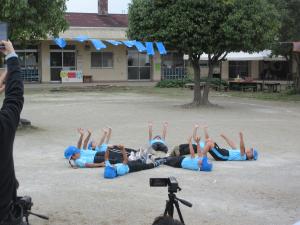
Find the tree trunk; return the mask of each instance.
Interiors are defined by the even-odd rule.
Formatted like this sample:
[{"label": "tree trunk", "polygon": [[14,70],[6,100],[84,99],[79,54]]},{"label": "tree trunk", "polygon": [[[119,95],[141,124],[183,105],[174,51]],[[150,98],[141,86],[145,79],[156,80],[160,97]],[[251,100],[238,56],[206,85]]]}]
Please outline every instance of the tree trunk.
[{"label": "tree trunk", "polygon": [[296,61],[297,66],[296,71],[295,87],[295,89],[296,93],[300,94],[300,53],[295,53],[294,56],[296,57],[294,57]]},{"label": "tree trunk", "polygon": [[198,106],[202,104],[202,96],[200,82],[200,66],[198,57],[193,57],[191,60],[193,66],[194,74],[194,97],[193,104]]},{"label": "tree trunk", "polygon": [[[204,90],[202,102],[205,106],[206,105],[210,104],[209,99],[208,100],[209,96],[210,84],[208,83],[206,83]],[[208,82],[213,76],[213,64],[209,58],[208,65]]]}]

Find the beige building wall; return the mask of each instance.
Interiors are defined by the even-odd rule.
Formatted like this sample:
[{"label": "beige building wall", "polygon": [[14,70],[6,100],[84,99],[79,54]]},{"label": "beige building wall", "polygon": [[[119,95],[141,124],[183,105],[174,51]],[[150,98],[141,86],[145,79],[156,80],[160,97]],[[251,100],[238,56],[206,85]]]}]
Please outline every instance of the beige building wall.
[{"label": "beige building wall", "polygon": [[[110,46],[106,49],[102,50],[104,52],[113,52],[113,68],[91,68],[91,52],[98,52],[91,46],[91,50],[87,50],[82,46],[78,46],[78,56],[77,58],[78,70],[82,70],[84,75],[91,75],[94,82],[107,81],[124,81],[128,80],[127,58],[126,47],[124,46]],[[81,65],[82,63],[82,69],[80,69]]]},{"label": "beige building wall", "polygon": [[223,61],[221,64],[221,78],[225,80],[229,80],[229,61]]},{"label": "beige building wall", "polygon": [[[94,82],[99,82],[106,81],[104,82],[115,81],[128,81],[128,66],[127,51],[127,47],[123,45],[117,46],[107,45],[106,49],[100,50],[103,52],[113,52],[113,68],[92,68],[91,63],[91,53],[98,51],[91,45],[93,44],[89,43],[88,48],[82,43],[68,41],[69,45],[76,45],[76,62],[77,70],[81,70],[83,73],[83,75],[91,75]],[[50,61],[50,45],[54,45],[53,41],[43,41],[40,46],[40,73],[42,82],[51,82]],[[157,51],[156,54],[153,58],[153,66],[151,72],[151,80],[156,81],[161,81],[161,56]]]},{"label": "beige building wall", "polygon": [[254,79],[259,79],[259,61],[251,61],[249,62],[250,66],[250,72],[249,76],[250,76]]}]

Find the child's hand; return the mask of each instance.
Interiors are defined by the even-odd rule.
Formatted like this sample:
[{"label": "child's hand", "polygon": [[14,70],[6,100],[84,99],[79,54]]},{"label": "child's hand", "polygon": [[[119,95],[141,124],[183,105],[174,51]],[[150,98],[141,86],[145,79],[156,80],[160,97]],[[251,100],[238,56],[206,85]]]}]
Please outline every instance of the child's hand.
[{"label": "child's hand", "polygon": [[148,123],[149,128],[150,127],[154,126],[153,125],[153,124],[150,120]]},{"label": "child's hand", "polygon": [[107,134],[108,132],[106,128],[104,128],[102,129],[103,133]]},{"label": "child's hand", "polygon": [[91,131],[93,130],[89,129],[87,130],[88,134],[91,134],[93,132]]},{"label": "child's hand", "polygon": [[118,147],[122,150],[126,149],[125,148],[124,145],[119,145]]},{"label": "child's hand", "polygon": [[239,133],[239,135],[242,139],[243,138],[243,134],[241,130]]},{"label": "child's hand", "polygon": [[199,124],[195,124],[194,127],[195,128],[199,128]]},{"label": "child's hand", "polygon": [[198,143],[199,143],[201,139],[200,135],[199,137],[198,135],[195,140],[197,144]]},{"label": "child's hand", "polygon": [[168,127],[169,124],[167,123],[169,122],[165,122],[162,124],[166,127]]},{"label": "child's hand", "polygon": [[83,128],[79,128],[77,129],[80,134],[83,135],[84,135],[84,129]]}]

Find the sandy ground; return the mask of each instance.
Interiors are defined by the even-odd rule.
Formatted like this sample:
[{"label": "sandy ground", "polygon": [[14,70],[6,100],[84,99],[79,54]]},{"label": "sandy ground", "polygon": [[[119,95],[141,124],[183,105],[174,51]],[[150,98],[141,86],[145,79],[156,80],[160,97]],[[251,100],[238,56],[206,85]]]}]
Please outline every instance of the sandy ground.
[{"label": "sandy ground", "polygon": [[[177,98],[155,95],[133,93],[99,92],[42,92],[26,93],[26,103],[21,117],[30,119],[37,130],[18,131],[15,144],[15,161],[16,173],[21,185],[19,193],[32,196],[34,203],[34,211],[48,215],[51,219],[48,223],[35,218],[31,219],[33,225],[51,224],[60,225],[113,225],[117,224],[128,225],[150,225],[155,217],[163,213],[167,196],[167,188],[149,188],[149,178],[176,176],[182,189],[178,196],[193,203],[193,208],[181,207],[187,225],[290,225],[300,219],[300,103],[269,102],[225,97],[213,97],[212,101],[223,108],[195,109],[184,109],[177,106],[187,102],[188,98]],[[155,169],[127,175],[114,180],[104,180],[103,169],[70,169],[63,157],[64,148],[76,143],[78,137],[75,128],[80,127],[90,127],[98,134],[101,128],[107,124],[113,127],[112,143],[122,143],[128,146],[137,148],[147,144],[147,122],[153,119],[156,132],[161,130],[161,122],[167,120],[170,124],[167,140],[170,146],[186,142],[187,137],[190,133],[194,122],[209,124],[211,136],[221,143],[219,133],[224,132],[238,141],[238,131],[243,130],[245,134],[246,144],[260,148],[260,159],[255,162],[214,162],[214,172],[206,173],[170,168],[165,166]]]}]

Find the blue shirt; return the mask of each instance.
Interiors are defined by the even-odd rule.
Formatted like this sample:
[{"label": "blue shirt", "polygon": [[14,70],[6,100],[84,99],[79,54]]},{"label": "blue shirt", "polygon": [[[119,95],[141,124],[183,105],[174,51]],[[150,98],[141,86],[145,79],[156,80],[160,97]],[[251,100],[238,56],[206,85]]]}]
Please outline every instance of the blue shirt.
[{"label": "blue shirt", "polygon": [[106,152],[106,151],[108,147],[108,145],[107,144],[103,144],[99,147],[100,146],[96,146],[95,151],[98,152]]},{"label": "blue shirt", "polygon": [[229,150],[228,149],[229,153],[228,160],[231,161],[243,161],[247,160],[246,154],[245,153],[242,157],[240,150],[238,149],[235,150],[233,149]]},{"label": "blue shirt", "polygon": [[[200,145],[201,149],[204,149],[206,142],[204,141],[200,141]],[[194,140],[193,143],[194,145],[198,145],[197,144]]]},{"label": "blue shirt", "polygon": [[199,160],[203,159],[199,157],[192,158],[190,157],[185,157],[182,162],[181,165],[181,167],[185,169],[194,170],[198,171],[200,169],[199,167],[199,163],[198,165]]},{"label": "blue shirt", "polygon": [[92,150],[80,150],[80,158],[76,159],[75,162],[76,165],[81,168],[84,168],[86,163],[94,163],[94,159],[97,152]]},{"label": "blue shirt", "polygon": [[165,144],[165,141],[161,139],[153,139],[150,141],[150,145],[152,145],[156,143],[160,143]]}]

